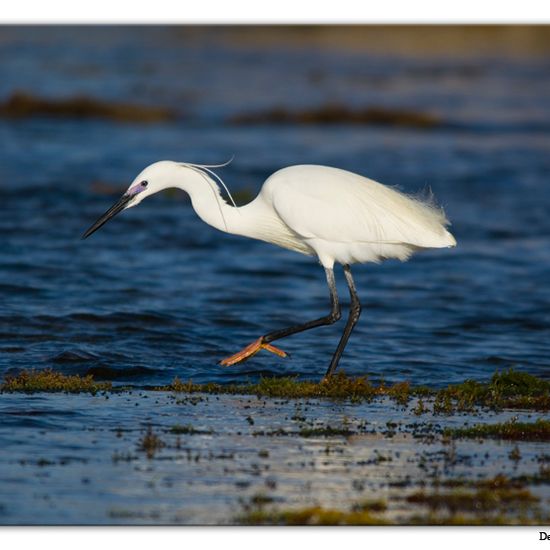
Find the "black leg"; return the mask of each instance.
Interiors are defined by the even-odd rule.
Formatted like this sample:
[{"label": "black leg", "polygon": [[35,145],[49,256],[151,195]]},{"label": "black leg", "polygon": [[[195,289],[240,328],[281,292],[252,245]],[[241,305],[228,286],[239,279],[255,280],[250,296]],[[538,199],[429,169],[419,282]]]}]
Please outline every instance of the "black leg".
[{"label": "black leg", "polygon": [[341,318],[341,310],[338,298],[335,282],[334,273],[332,269],[325,269],[328,284],[330,292],[331,304],[331,311],[328,315],[312,321],[271,332],[263,336],[261,340],[265,343],[269,343],[278,339],[282,338],[307,330],[321,326],[332,324]]},{"label": "black leg", "polygon": [[321,326],[332,324],[341,318],[341,312],[335,282],[333,269],[325,269],[328,285],[330,290],[331,304],[331,311],[328,315],[312,321],[271,332],[259,338],[239,352],[221,361],[220,364],[224,366],[230,366],[239,363],[248,359],[262,349],[265,349],[282,357],[288,356],[284,351],[272,346],[270,342],[310,329]]},{"label": "black leg", "polygon": [[361,307],[354,283],[349,265],[344,265],[344,272],[349,289],[351,302],[350,305],[350,311],[348,319],[339,343],[333,356],[329,367],[325,375],[325,379],[331,377],[338,365],[341,356],[344,350],[353,329],[359,318],[361,311]]}]

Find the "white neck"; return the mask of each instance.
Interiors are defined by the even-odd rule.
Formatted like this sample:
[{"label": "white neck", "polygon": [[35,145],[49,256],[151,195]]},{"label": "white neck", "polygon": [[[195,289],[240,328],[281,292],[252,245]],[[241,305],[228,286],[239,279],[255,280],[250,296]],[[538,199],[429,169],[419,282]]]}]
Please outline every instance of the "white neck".
[{"label": "white neck", "polygon": [[198,215],[204,222],[221,231],[265,241],[287,248],[310,254],[311,250],[297,239],[295,234],[284,224],[274,210],[269,200],[261,194],[248,204],[241,207],[235,207],[227,204],[221,195],[217,182],[209,175],[194,167],[179,164],[174,171],[174,163],[170,163],[165,174],[163,188],[173,187],[181,189],[189,195],[194,209]]},{"label": "white neck", "polygon": [[239,225],[239,209],[228,204],[221,195],[219,186],[209,175],[197,169],[182,167],[176,173],[176,177],[172,179],[171,186],[178,188],[186,192],[190,197],[194,209],[199,217],[206,223],[221,231],[231,233],[239,233],[238,229]]}]

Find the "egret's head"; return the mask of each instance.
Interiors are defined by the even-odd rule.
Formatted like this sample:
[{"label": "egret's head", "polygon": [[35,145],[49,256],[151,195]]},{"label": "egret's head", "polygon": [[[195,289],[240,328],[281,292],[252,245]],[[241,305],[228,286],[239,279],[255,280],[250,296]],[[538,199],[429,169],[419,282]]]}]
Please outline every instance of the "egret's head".
[{"label": "egret's head", "polygon": [[180,166],[178,163],[170,161],[159,161],[145,168],[134,180],[119,200],[106,212],[83,234],[82,239],[86,238],[96,231],[117,214],[128,208],[135,206],[148,196],[158,192],[170,186],[174,179],[174,173]]}]

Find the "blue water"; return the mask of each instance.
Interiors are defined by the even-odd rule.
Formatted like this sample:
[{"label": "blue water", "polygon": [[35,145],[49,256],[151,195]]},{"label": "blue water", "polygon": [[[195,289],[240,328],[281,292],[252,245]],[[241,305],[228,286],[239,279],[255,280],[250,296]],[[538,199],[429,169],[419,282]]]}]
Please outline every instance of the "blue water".
[{"label": "blue water", "polygon": [[[161,158],[215,164],[236,155],[233,163],[219,172],[232,190],[254,196],[267,176],[283,166],[305,163],[326,164],[348,169],[412,193],[429,185],[451,220],[458,248],[423,252],[407,263],[355,266],[354,275],[365,309],[340,365],[349,374],[443,386],[469,378],[486,379],[496,370],[512,367],[548,378],[550,371],[550,61],[543,57],[401,57],[293,46],[254,46],[229,40],[213,31],[202,33],[183,28],[0,28],[0,100],[18,89],[54,99],[82,94],[99,99],[175,107],[182,116],[174,122],[151,124],[55,118],[0,119],[0,181],[2,197],[0,264],[0,376],[28,368],[49,368],[144,386],[179,378],[226,383],[267,375],[294,374],[314,380],[324,374],[344,323],[299,334],[279,343],[292,357],[285,360],[264,353],[237,367],[221,368],[216,363],[268,331],[325,314],[330,306],[323,271],[316,261],[270,245],[220,233],[200,222],[183,194],[158,195],[119,216],[85,242],[79,236],[114,201],[143,167]],[[413,109],[439,115],[446,123],[435,129],[365,126],[236,125],[228,123],[230,116],[280,106],[296,109],[329,103]],[[338,271],[340,295],[348,300],[342,274]]]}]

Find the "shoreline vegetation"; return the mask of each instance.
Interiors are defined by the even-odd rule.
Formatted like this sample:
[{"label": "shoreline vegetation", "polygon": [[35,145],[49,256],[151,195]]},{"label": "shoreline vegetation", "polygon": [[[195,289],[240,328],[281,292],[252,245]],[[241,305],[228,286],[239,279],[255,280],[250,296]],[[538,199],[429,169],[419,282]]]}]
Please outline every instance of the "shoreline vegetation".
[{"label": "shoreline vegetation", "polygon": [[449,414],[456,411],[472,410],[476,407],[486,407],[492,409],[523,409],[539,411],[550,411],[550,382],[530,374],[513,370],[496,371],[488,382],[469,380],[440,389],[412,385],[407,381],[387,385],[383,382],[374,385],[367,377],[349,377],[342,371],[328,380],[317,382],[300,380],[296,377],[263,377],[257,382],[239,384],[197,383],[181,380],[177,377],[168,385],[137,388],[130,386],[113,386],[112,382],[97,380],[91,375],[66,375],[51,369],[39,370],[21,370],[18,374],[6,376],[0,386],[0,392],[13,393],[59,392],[74,393],[122,392],[140,389],[151,391],[190,394],[212,394],[253,395],[266,398],[307,399],[329,399],[356,402],[368,401],[385,396],[403,407],[415,399],[414,414],[420,415],[427,411],[436,414]]}]

